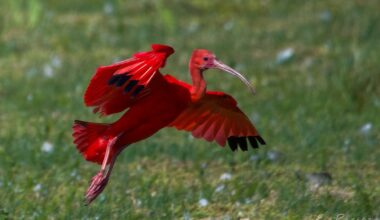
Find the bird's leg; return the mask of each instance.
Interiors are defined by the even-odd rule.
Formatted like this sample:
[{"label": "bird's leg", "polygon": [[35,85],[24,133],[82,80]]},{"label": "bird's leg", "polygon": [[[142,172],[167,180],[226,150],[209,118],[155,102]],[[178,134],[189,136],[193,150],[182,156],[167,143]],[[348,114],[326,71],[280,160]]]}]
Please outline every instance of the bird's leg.
[{"label": "bird's leg", "polygon": [[[100,171],[93,177],[90,185],[87,190],[85,197],[85,201],[86,205],[89,205],[92,201],[96,199],[98,195],[102,192],[107,184],[113,167],[119,152],[115,152],[117,153],[113,155],[111,159],[110,156],[111,149],[114,145],[118,137],[119,136],[117,136],[110,140],[110,141],[107,145],[106,151]],[[109,160],[111,160],[109,164],[108,163]]]}]

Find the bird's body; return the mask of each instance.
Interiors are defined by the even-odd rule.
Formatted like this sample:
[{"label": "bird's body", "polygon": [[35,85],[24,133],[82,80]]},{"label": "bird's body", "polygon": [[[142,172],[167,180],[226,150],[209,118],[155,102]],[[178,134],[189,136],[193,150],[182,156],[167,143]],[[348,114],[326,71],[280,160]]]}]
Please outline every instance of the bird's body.
[{"label": "bird's body", "polygon": [[109,66],[100,67],[95,74],[85,94],[85,101],[86,105],[95,107],[94,111],[103,115],[107,115],[126,110],[119,120],[109,124],[104,124],[80,121],[75,121],[73,128],[74,142],[86,160],[102,164],[102,169],[93,179],[86,196],[88,204],[99,195],[106,185],[114,163],[118,154],[126,147],[136,142],[146,139],[161,129],[167,127],[174,127],[178,129],[192,132],[194,137],[203,138],[208,141],[215,141],[223,147],[227,141],[233,151],[239,146],[243,151],[247,150],[247,139],[254,148],[258,147],[257,141],[262,144],[266,144],[260,136],[248,118],[237,106],[237,102],[230,96],[222,92],[207,91],[205,82],[203,78],[203,71],[209,68],[219,68],[237,74],[239,78],[243,76],[216,60],[215,55],[205,50],[195,50],[189,65],[193,83],[192,85],[180,81],[169,75],[162,75],[158,69],[164,66],[168,56],[174,52],[173,48],[163,45],[152,45],[153,51],[138,53],[131,59]]},{"label": "bird's body", "polygon": [[119,132],[124,134],[120,138],[121,145],[128,145],[139,141],[148,138],[159,130],[169,125],[187,106],[190,100],[190,94],[188,90],[175,82],[168,81],[168,75],[164,76],[157,74],[154,79],[152,79],[151,95],[144,98],[139,102],[132,106],[114,125],[114,132],[118,133]]}]

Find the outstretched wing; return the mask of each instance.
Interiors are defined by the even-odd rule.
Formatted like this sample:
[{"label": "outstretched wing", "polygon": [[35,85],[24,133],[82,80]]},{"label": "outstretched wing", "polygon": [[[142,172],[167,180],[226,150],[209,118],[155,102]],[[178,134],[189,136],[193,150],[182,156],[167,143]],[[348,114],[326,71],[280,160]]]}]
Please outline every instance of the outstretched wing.
[{"label": "outstretched wing", "polygon": [[84,96],[85,106],[94,107],[94,113],[98,112],[102,115],[108,115],[122,111],[131,106],[138,98],[142,96],[149,86],[150,81],[154,78],[155,74],[159,74],[159,68],[164,67],[167,57],[174,53],[174,49],[170,46],[155,44],[152,45],[152,50],[147,52],[140,52],[135,54],[130,58],[112,65],[99,67],[93,76]]},{"label": "outstretched wing", "polygon": [[247,139],[253,148],[258,148],[258,142],[265,146],[265,142],[248,118],[237,106],[237,102],[230,96],[221,92],[216,92],[208,91],[202,99],[192,104],[179,115],[169,126],[174,127],[180,130],[190,131],[195,138],[202,138],[208,141],[215,141],[220,145],[225,147],[226,141],[234,152],[238,146],[244,151],[248,150]]}]

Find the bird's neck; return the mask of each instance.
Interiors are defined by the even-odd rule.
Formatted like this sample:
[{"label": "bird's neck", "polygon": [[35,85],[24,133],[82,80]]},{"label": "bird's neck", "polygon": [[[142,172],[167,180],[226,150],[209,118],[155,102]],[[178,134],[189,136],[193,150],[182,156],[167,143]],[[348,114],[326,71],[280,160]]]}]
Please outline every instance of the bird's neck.
[{"label": "bird's neck", "polygon": [[203,71],[198,68],[194,67],[190,65],[190,72],[193,84],[191,90],[191,95],[192,101],[196,101],[202,98],[204,95],[206,91],[206,83],[204,79],[203,78]]}]

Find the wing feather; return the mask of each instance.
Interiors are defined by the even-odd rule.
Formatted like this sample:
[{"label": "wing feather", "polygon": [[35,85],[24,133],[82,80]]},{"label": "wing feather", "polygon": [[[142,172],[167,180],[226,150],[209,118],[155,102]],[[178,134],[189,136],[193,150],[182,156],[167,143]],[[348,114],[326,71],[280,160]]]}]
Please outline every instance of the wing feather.
[{"label": "wing feather", "polygon": [[221,146],[225,146],[226,140],[226,138],[224,137],[228,136],[227,130],[226,132],[227,128],[225,125],[228,123],[228,119],[227,118],[224,118],[220,120],[224,120],[223,121],[220,126],[219,129],[217,129],[216,128],[217,132],[215,136],[215,141]]},{"label": "wing feather", "polygon": [[208,129],[204,134],[204,138],[208,141],[210,142],[210,141],[214,140],[224,120],[219,116],[221,115],[217,114],[215,119],[211,126]]},{"label": "wing feather", "polygon": [[265,144],[265,142],[255,128],[249,119],[237,106],[237,102],[230,96],[224,93],[208,91],[202,99],[189,105],[169,126],[177,128],[179,130],[185,130],[191,132],[194,137],[198,138],[202,138],[208,141],[216,141],[220,146],[224,146],[228,142],[233,151],[239,148],[245,152],[248,148],[248,141],[253,148],[258,148],[258,143]]},{"label": "wing feather", "polygon": [[98,112],[102,115],[108,115],[122,111],[131,106],[142,97],[145,97],[147,89],[156,74],[160,74],[159,69],[165,66],[166,60],[174,51],[171,47],[164,45],[152,44],[152,50],[147,52],[140,52],[135,54],[129,59],[107,66],[100,66],[92,78],[84,96],[84,101],[87,106],[94,107],[94,112]]},{"label": "wing feather", "polygon": [[206,118],[206,120],[201,124],[203,125],[198,126],[193,132],[194,137],[198,138],[202,137],[206,139],[207,141],[211,141],[206,137],[206,133],[207,131],[212,125],[217,116],[213,114],[211,114],[210,117]]}]

